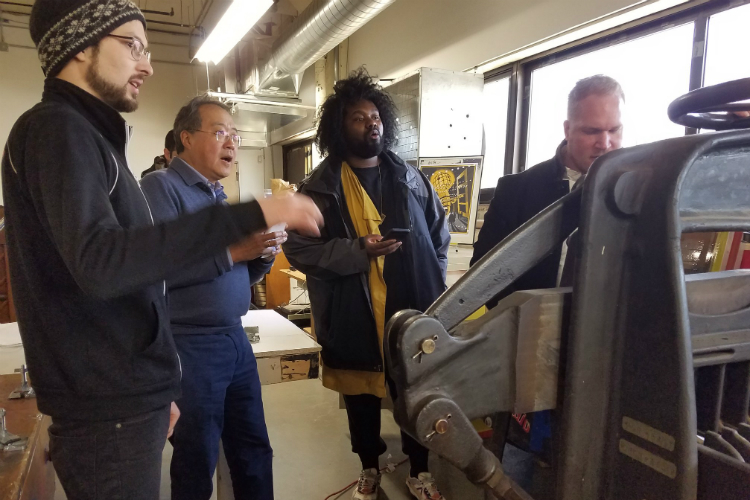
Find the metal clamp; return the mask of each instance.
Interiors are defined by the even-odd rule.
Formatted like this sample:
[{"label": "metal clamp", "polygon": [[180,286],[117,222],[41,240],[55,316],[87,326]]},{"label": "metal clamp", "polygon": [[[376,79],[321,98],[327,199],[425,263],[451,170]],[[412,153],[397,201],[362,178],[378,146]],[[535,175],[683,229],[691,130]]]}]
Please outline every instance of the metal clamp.
[{"label": "metal clamp", "polygon": [[36,396],[34,389],[29,385],[28,380],[28,370],[26,365],[22,365],[20,369],[13,370],[17,373],[21,373],[22,377],[22,385],[16,389],[10,394],[9,399],[35,398]]},{"label": "metal clamp", "polygon": [[249,327],[244,327],[244,331],[250,343],[253,344],[260,342],[259,327],[257,326],[247,326]]},{"label": "metal clamp", "polygon": [[0,408],[0,449],[4,451],[16,451],[25,449],[29,438],[24,438],[8,432],[6,425],[6,411],[4,408]]}]

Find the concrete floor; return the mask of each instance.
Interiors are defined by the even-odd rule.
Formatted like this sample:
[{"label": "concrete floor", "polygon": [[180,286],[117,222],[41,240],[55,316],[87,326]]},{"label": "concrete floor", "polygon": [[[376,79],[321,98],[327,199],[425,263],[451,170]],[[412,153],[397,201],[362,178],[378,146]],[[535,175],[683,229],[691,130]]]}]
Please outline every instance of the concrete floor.
[{"label": "concrete floor", "polygon": [[[264,405],[270,439],[274,450],[274,476],[275,498],[279,500],[323,500],[330,494],[343,488],[357,479],[361,466],[358,457],[352,453],[345,409],[339,409],[339,394],[324,388],[319,380],[308,380],[263,386]],[[431,459],[430,467],[440,479],[447,475],[448,482],[439,481],[443,493],[451,500],[484,500],[484,494],[468,482],[450,466]],[[381,467],[401,462],[405,457],[401,450],[400,431],[390,411],[383,409],[381,435],[388,445],[388,451],[381,458]],[[413,498],[406,489],[405,482],[409,470],[408,462],[398,467],[392,474],[383,474],[381,500],[407,500]],[[350,499],[352,494],[350,490],[332,499]]]},{"label": "concrete floor", "polygon": [[[263,395],[266,418],[271,442],[274,449],[274,476],[275,498],[279,500],[324,500],[328,495],[341,489],[357,479],[360,469],[358,457],[351,452],[346,412],[339,408],[338,394],[324,388],[319,380],[306,380],[263,386]],[[465,480],[460,473],[447,464],[431,456],[430,467],[444,495],[450,500],[485,500],[485,494]],[[381,457],[381,468],[389,462],[397,463],[406,458],[401,451],[399,430],[390,411],[383,410],[381,435],[388,445],[388,452]],[[405,486],[408,469],[408,462],[399,467],[392,473],[383,475],[381,500],[408,500],[412,498]],[[160,500],[170,500],[169,465],[172,447],[167,443],[164,454]],[[351,498],[351,490],[331,498],[342,500]],[[58,484],[55,500],[65,500],[65,496]]]}]

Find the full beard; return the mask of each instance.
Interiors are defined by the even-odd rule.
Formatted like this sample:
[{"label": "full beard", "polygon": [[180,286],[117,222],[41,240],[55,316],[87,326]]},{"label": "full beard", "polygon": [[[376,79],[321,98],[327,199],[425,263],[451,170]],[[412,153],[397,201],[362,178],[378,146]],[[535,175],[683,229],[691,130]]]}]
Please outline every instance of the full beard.
[{"label": "full beard", "polygon": [[100,96],[101,100],[119,112],[123,112],[127,113],[136,111],[138,107],[138,103],[136,99],[129,97],[127,89],[127,83],[124,87],[120,87],[107,81],[99,74],[98,67],[98,53],[94,58],[93,62],[86,72],[86,83]]},{"label": "full beard", "polygon": [[375,141],[369,139],[356,141],[349,139],[347,142],[347,148],[349,153],[359,158],[368,159],[377,156],[383,151],[383,144],[382,139]]}]

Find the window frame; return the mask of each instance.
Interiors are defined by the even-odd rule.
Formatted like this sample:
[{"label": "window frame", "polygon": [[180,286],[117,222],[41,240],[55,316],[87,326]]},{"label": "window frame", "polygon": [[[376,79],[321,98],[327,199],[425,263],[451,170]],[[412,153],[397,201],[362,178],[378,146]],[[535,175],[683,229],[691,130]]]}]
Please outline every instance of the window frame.
[{"label": "window frame", "polygon": [[[682,6],[623,25],[501,67],[484,73],[485,84],[509,76],[509,88],[504,175],[521,172],[526,169],[531,98],[531,77],[534,70],[559,62],[650,35],[681,25],[693,23],[693,46],[689,82],[689,91],[701,88],[704,83],[710,16],[749,4],[750,0],[719,0],[692,6]],[[686,127],[685,135],[697,134],[698,130]]]},{"label": "window frame", "polygon": [[508,164],[512,165],[513,159],[514,144],[508,141],[514,141],[516,136],[515,129],[515,120],[517,104],[517,99],[516,95],[518,86],[515,82],[517,64],[510,67],[505,67],[485,74],[484,85],[500,80],[508,78],[509,80],[508,102],[506,122],[506,144],[504,158],[503,176],[513,172],[508,172]]}]

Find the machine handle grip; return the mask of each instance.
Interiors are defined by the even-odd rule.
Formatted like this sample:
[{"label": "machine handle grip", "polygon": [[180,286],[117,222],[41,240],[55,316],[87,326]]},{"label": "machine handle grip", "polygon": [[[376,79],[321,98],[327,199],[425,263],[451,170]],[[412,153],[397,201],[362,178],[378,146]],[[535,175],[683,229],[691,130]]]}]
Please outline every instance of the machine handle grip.
[{"label": "machine handle grip", "polygon": [[750,103],[736,103],[750,98],[750,77],[694,90],[676,99],[669,105],[668,116],[673,122],[689,127],[716,130],[722,130],[750,128],[750,118],[740,118],[731,113],[737,111],[750,111]]}]

